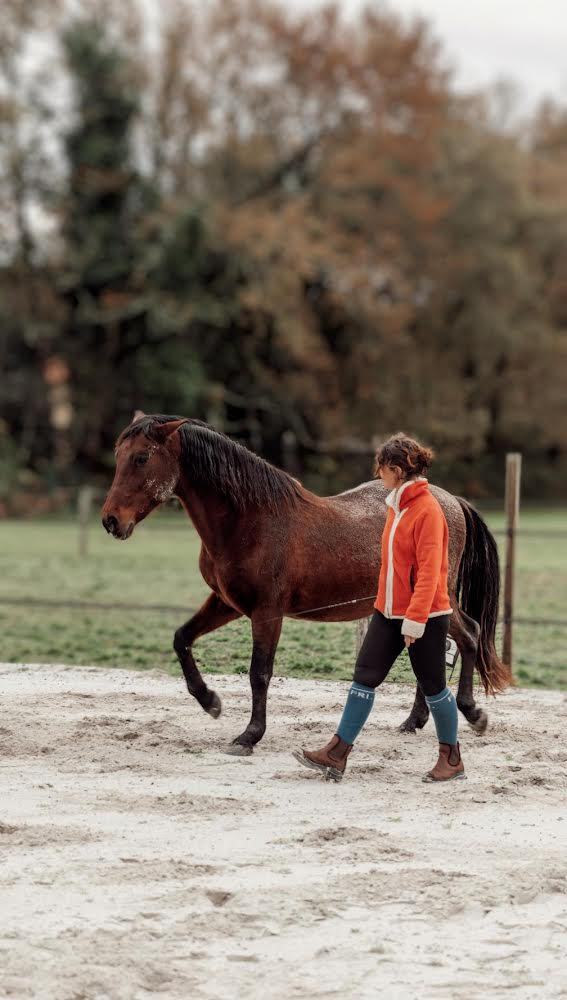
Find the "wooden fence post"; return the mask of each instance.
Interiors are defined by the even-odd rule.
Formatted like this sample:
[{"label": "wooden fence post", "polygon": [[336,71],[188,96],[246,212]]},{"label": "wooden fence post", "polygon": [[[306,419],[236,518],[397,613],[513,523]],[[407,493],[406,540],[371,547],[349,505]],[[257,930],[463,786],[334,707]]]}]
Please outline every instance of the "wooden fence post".
[{"label": "wooden fence post", "polygon": [[80,488],[78,496],[78,522],[79,526],[78,545],[78,553],[81,558],[86,558],[88,551],[88,524],[91,510],[93,495],[93,488],[87,485]]},{"label": "wooden fence post", "polygon": [[504,592],[504,623],[502,653],[502,661],[512,668],[513,646],[512,632],[513,624],[515,568],[515,542],[519,519],[519,510],[521,467],[522,453],[507,453],[506,458],[506,482],[505,503],[506,525],[506,554]]}]

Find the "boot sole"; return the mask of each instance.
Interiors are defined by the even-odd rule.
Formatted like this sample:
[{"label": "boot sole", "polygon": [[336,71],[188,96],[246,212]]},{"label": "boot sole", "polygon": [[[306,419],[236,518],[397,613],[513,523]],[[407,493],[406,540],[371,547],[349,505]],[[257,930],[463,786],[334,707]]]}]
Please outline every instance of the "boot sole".
[{"label": "boot sole", "polygon": [[294,759],[308,769],[315,770],[324,775],[325,780],[332,780],[336,782],[341,781],[343,777],[343,773],[332,767],[323,764],[319,764],[308,759],[298,750],[291,751]]},{"label": "boot sole", "polygon": [[464,772],[460,772],[447,778],[440,779],[436,779],[431,777],[427,774],[422,777],[422,781],[426,783],[432,783],[439,784],[444,783],[451,780],[463,780],[467,777]]}]

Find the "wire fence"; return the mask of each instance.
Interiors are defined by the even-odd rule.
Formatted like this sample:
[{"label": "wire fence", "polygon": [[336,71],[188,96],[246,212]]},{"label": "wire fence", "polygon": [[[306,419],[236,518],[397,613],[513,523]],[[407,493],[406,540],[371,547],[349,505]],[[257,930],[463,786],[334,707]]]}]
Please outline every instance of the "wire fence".
[{"label": "wire fence", "polygon": [[[35,598],[0,596],[0,605],[9,606],[95,611],[116,611],[173,613],[192,616],[198,609],[182,605],[173,604],[151,603],[119,602],[115,601],[109,602],[81,599],[63,599]],[[539,618],[519,616],[511,619],[512,625],[529,626],[555,626],[567,628],[567,619]],[[498,618],[498,624],[504,624],[504,618]]]},{"label": "wire fence", "polygon": [[[149,612],[172,613],[190,616],[199,609],[183,605],[160,603],[145,603],[89,600],[90,599],[60,599],[29,597],[0,596],[0,605],[20,607],[62,609],[92,611],[145,613]],[[78,551],[81,559],[86,559],[88,555],[88,534],[93,502],[103,496],[101,491],[90,486],[84,486],[79,490],[77,507],[78,519]],[[510,521],[507,528],[490,529],[493,536],[508,539],[537,538],[551,540],[567,540],[567,530],[542,531],[541,529],[526,529],[518,530],[510,526]],[[567,628],[567,618],[558,618],[519,616],[509,614],[498,618],[498,624],[506,626],[551,627]]]}]

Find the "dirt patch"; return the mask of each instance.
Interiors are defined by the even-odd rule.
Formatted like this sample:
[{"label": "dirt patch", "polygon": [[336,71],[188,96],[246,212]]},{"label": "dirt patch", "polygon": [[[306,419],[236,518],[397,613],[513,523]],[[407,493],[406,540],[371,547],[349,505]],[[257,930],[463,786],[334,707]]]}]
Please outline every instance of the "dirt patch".
[{"label": "dirt patch", "polygon": [[180,680],[98,668],[0,666],[2,787],[0,797],[0,997],[45,1000],[183,1000],[361,998],[466,1000],[480,992],[488,998],[565,998],[567,909],[566,878],[567,699],[562,693],[513,690],[486,705],[491,720],[487,734],[479,739],[463,725],[461,739],[468,781],[441,787],[422,784],[420,777],[436,758],[432,724],[415,737],[396,732],[413,701],[410,688],[388,685],[379,692],[372,717],[350,759],[347,778],[338,786],[300,768],[290,754],[294,745],[318,745],[333,732],[347,684],[275,679],[270,692],[268,735],[251,758],[230,757],[221,752],[250,716],[247,677],[214,677],[225,711],[216,723],[187,696]]}]

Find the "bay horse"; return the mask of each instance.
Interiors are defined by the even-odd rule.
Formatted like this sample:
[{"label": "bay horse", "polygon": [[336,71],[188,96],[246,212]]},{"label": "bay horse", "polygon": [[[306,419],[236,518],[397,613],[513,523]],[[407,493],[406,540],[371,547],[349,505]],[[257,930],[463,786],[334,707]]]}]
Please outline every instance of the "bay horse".
[{"label": "bay horse", "polygon": [[[193,658],[192,647],[197,638],[245,615],[251,620],[253,647],[250,668],[252,712],[249,724],[230,744],[228,753],[248,755],[265,734],[267,694],[284,617],[316,621],[351,621],[372,614],[380,566],[381,538],[387,512],[385,500],[388,491],[380,479],[368,482],[335,496],[321,497],[304,488],[300,482],[200,420],[174,416],[137,414],[116,440],[116,473],[102,510],[103,528],[117,539],[129,539],[136,525],[161,503],[174,496],[179,499],[202,540],[198,567],[211,592],[199,610],[175,632],[173,644],[189,691],[213,719],[221,714],[221,700],[206,684]],[[500,587],[498,554],[494,538],[476,510],[462,498],[430,485],[444,512],[449,528],[448,585],[452,611],[450,630],[463,659],[456,702],[470,725],[479,733],[487,729],[487,715],[473,700],[473,677],[475,665],[487,693],[496,693],[512,681],[510,668],[499,660],[494,645]],[[400,731],[414,732],[424,726],[430,713],[418,686],[414,704]]]}]

